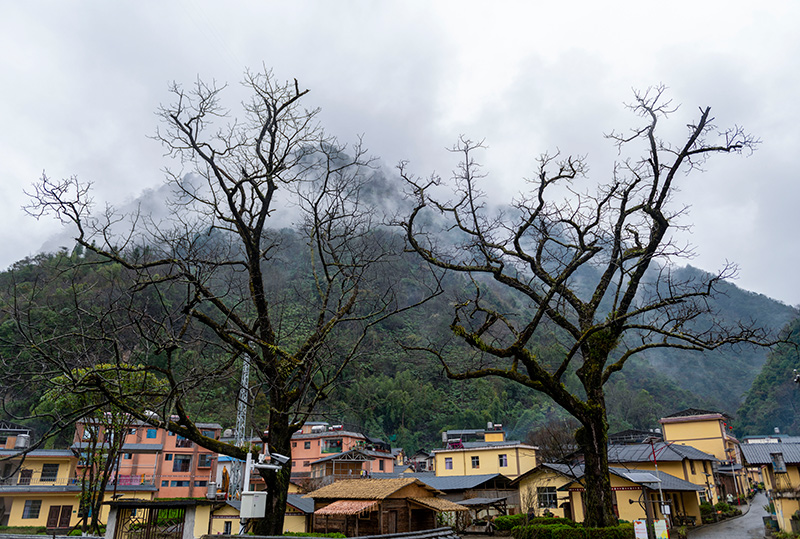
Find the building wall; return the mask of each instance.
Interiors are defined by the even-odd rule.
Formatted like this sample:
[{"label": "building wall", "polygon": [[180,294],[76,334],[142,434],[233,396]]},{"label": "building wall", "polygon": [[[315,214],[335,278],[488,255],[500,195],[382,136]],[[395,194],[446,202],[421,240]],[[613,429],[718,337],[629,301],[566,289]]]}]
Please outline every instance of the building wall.
[{"label": "building wall", "polygon": [[661,420],[664,437],[664,441],[673,442],[682,445],[688,445],[702,451],[713,455],[718,459],[724,461],[731,457],[725,451],[731,445],[726,443],[727,437],[723,425],[723,419],[711,417],[707,419],[673,418],[666,418]]},{"label": "building wall", "polygon": [[[616,508],[620,519],[630,521],[646,518],[646,513],[641,501],[646,494],[651,501],[655,519],[663,519],[667,518],[661,512],[658,491],[649,490],[618,476],[612,474],[610,480]],[[695,517],[697,523],[702,522],[699,507],[699,497],[697,492],[676,492],[664,491],[665,500],[675,496],[679,498],[684,514]],[[575,521],[582,522],[585,518],[583,498],[586,494],[581,491],[570,491],[573,511]]]},{"label": "building wall", "polygon": [[[564,504],[569,501],[569,493],[557,490],[571,481],[561,474],[545,468],[521,479],[519,483],[519,492],[521,512],[528,514],[532,512],[538,516],[542,516],[546,508],[556,516],[563,518],[568,516],[565,512]],[[539,501],[539,495],[540,489],[551,489],[556,488],[557,507],[541,507]]]},{"label": "building wall", "polygon": [[[366,440],[362,435],[345,431],[327,431],[318,433],[296,434],[292,439],[292,472],[311,472],[310,463],[324,457],[336,453],[347,452]],[[341,450],[323,452],[326,443],[331,444],[336,441],[340,442]]]},{"label": "building wall", "polygon": [[[436,476],[457,476],[491,474],[498,473],[510,478],[514,478],[527,472],[536,467],[536,460],[535,449],[529,446],[504,446],[500,447],[469,448],[465,449],[447,449],[434,451]],[[478,457],[478,467],[473,466],[473,457]],[[505,459],[505,466],[501,465],[501,454]],[[451,459],[452,466],[448,468],[447,458]]]}]

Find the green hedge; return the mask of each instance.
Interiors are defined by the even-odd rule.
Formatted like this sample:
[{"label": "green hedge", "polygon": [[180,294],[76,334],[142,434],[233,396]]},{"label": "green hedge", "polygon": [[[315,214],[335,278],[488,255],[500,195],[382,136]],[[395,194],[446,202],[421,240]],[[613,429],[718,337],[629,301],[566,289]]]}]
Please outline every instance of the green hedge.
[{"label": "green hedge", "polygon": [[635,536],[633,524],[627,523],[614,527],[598,528],[585,528],[574,522],[567,519],[554,518],[545,520],[554,521],[548,524],[538,523],[525,526],[518,526],[512,529],[512,534],[515,539],[633,539]]}]

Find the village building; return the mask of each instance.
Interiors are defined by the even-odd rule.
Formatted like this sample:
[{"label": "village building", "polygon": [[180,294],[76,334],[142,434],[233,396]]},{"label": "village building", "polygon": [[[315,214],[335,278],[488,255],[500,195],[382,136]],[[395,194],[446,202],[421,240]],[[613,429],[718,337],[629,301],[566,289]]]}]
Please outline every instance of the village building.
[{"label": "village building", "polygon": [[437,528],[437,514],[444,512],[456,513],[467,509],[448,500],[436,497],[440,492],[413,478],[389,478],[385,479],[359,479],[338,481],[305,495],[314,500],[313,533],[342,533],[349,537],[401,533]]},{"label": "village building", "polygon": [[747,465],[759,468],[769,497],[772,501],[779,530],[786,533],[800,533],[800,512],[800,461],[800,443],[748,443],[741,446],[743,457]]},{"label": "village building", "polygon": [[691,446],[703,452],[713,455],[719,462],[716,474],[717,482],[716,495],[717,499],[727,498],[728,493],[734,497],[743,497],[747,491],[747,481],[741,455],[740,442],[731,434],[732,427],[730,417],[722,413],[691,408],[670,415],[660,419],[665,442]]},{"label": "village building", "polygon": [[[435,474],[440,477],[453,476],[500,474],[513,479],[536,466],[536,447],[517,441],[506,440],[501,425],[490,424],[491,428],[476,430],[446,431],[443,435],[444,448],[433,450]],[[471,442],[470,437],[478,438]]]}]

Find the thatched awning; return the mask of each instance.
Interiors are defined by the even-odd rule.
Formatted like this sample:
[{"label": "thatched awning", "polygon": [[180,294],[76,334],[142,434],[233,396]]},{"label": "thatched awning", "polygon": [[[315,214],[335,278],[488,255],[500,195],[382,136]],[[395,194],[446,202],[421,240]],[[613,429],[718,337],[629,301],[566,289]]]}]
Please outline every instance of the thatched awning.
[{"label": "thatched awning", "polygon": [[373,500],[338,500],[326,506],[315,511],[315,515],[358,515],[378,508],[380,502]]},{"label": "thatched awning", "polygon": [[438,512],[461,511],[468,511],[468,508],[446,499],[433,497],[428,497],[424,498],[410,498],[411,501],[419,505]]}]

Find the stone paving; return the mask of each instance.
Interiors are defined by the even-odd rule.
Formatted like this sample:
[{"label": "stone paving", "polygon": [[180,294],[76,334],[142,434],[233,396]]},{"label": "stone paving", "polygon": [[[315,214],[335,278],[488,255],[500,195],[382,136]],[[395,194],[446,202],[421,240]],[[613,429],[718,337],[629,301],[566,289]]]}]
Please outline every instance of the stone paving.
[{"label": "stone paving", "polygon": [[[717,523],[705,525],[689,532],[688,539],[763,539],[766,535],[762,517],[769,515],[762,507],[768,503],[765,494],[759,493],[752,501],[745,515]],[[746,511],[744,505],[741,510]]]}]

